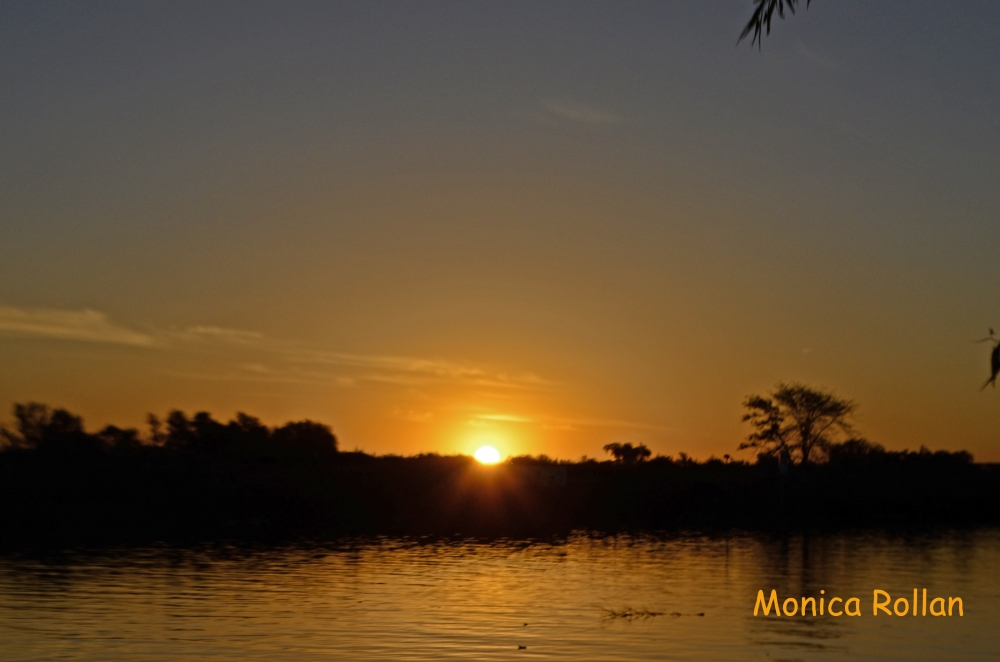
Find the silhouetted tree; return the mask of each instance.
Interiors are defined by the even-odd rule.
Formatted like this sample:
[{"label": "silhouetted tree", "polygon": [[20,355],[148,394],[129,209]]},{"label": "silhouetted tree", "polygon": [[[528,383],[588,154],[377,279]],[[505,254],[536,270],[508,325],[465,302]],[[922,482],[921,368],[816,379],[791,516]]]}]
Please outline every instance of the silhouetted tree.
[{"label": "silhouetted tree", "polygon": [[272,436],[273,441],[280,446],[289,449],[308,453],[317,456],[332,454],[337,452],[337,439],[328,426],[308,420],[298,422],[291,422],[273,431]]},{"label": "silhouetted tree", "polygon": [[83,453],[92,453],[103,449],[103,444],[100,439],[84,431],[82,419],[61,408],[51,410],[46,406],[38,403],[31,402],[24,404],[14,404],[14,416],[17,421],[15,433],[4,428],[0,432],[6,445],[13,448],[26,449],[33,449],[46,453],[71,455]]},{"label": "silhouetted tree", "polygon": [[243,443],[251,443],[255,445],[259,445],[267,443],[271,438],[271,430],[266,426],[261,423],[259,419],[242,412],[238,412],[236,418],[229,423],[227,427],[231,436],[240,438]]},{"label": "silhouetted tree", "polygon": [[828,458],[831,464],[856,464],[870,461],[874,458],[884,456],[886,452],[884,447],[879,444],[873,443],[863,438],[853,437],[841,443],[831,444],[827,450]]},{"label": "silhouetted tree", "polygon": [[155,446],[162,446],[167,440],[167,434],[163,432],[162,421],[155,415],[150,412],[147,416],[147,422],[150,431],[149,436],[149,441]]},{"label": "silhouetted tree", "polygon": [[197,412],[190,423],[194,437],[190,445],[192,450],[215,453],[223,450],[226,445],[226,427],[218,421],[214,420],[208,412]]},{"label": "silhouetted tree", "polygon": [[83,426],[82,418],[73,414],[67,410],[59,408],[52,411],[51,417],[45,429],[37,449],[41,451],[70,455],[85,453],[94,453],[103,450],[103,444],[100,439],[86,433]]},{"label": "silhouetted tree", "polygon": [[[183,411],[171,410],[163,424],[154,414],[147,415],[150,445],[161,447],[167,451],[237,457],[271,458],[275,460],[300,456],[318,457],[337,453],[337,440],[328,426],[308,420],[288,424],[272,431],[257,418],[239,411],[235,418],[226,424],[216,420],[207,412],[199,412],[189,419]],[[44,405],[31,405],[18,407],[16,414],[19,421],[19,429],[26,430],[28,442],[22,441],[24,435],[5,434],[10,438],[6,445],[12,447],[33,447],[38,444],[31,440],[44,438],[45,433],[62,414],[70,415],[60,409],[50,413]],[[109,425],[98,434],[89,436],[104,448],[119,451],[138,450],[144,445],[136,430],[124,430]]]},{"label": "silhouetted tree", "polygon": [[38,403],[31,402],[24,404],[15,403],[13,411],[16,422],[16,432],[4,428],[2,432],[4,439],[11,448],[35,448],[41,443],[47,428],[51,420],[51,412],[48,406]]},{"label": "silhouetted tree", "polygon": [[951,452],[944,450],[932,451],[924,446],[922,446],[917,453],[904,451],[900,454],[906,459],[927,465],[948,466],[955,466],[968,465],[972,463],[974,458],[968,451],[957,451]]},{"label": "silhouetted tree", "polygon": [[916,452],[907,450],[899,451],[888,451],[881,446],[860,438],[851,438],[844,442],[831,445],[828,450],[828,457],[831,465],[874,468],[905,467],[922,469],[945,470],[961,469],[973,463],[973,456],[966,451],[948,451],[944,450],[932,451],[923,446]]},{"label": "silhouetted tree", "polygon": [[223,446],[226,452],[244,456],[266,457],[275,458],[281,455],[280,450],[273,441],[271,430],[256,418],[242,412],[238,412],[236,418],[225,425]]},{"label": "silhouetted tree", "polygon": [[234,428],[244,434],[252,434],[265,436],[269,436],[270,432],[267,427],[262,424],[258,418],[249,415],[243,412],[238,412],[236,419],[230,422],[229,426]]},{"label": "silhouetted tree", "polygon": [[616,442],[607,444],[602,449],[611,454],[617,463],[629,465],[645,461],[651,456],[651,451],[643,444],[634,447],[631,443],[620,443]]},{"label": "silhouetted tree", "polygon": [[139,438],[137,430],[132,428],[124,429],[119,428],[113,425],[109,425],[96,434],[98,439],[108,448],[117,452],[127,452],[134,451],[142,447],[143,443]]},{"label": "silhouetted tree", "polygon": [[11,449],[19,449],[21,440],[19,435],[4,426],[0,426],[0,451]]},{"label": "silhouetted tree", "polygon": [[850,417],[857,405],[852,401],[839,398],[830,393],[810,388],[800,384],[779,384],[774,392],[768,397],[753,395],[747,397],[743,404],[748,411],[741,419],[750,423],[753,429],[746,442],[740,444],[739,449],[758,449],[762,455],[780,457],[786,452],[791,462],[807,464],[828,448],[838,433],[851,433]]},{"label": "silhouetted tree", "polygon": [[679,452],[678,459],[676,463],[680,466],[684,467],[694,465],[698,462],[693,458],[689,456],[686,452]]},{"label": "silhouetted tree", "polygon": [[178,450],[187,447],[194,438],[194,434],[191,423],[183,412],[179,410],[172,410],[168,415],[166,421],[167,431],[165,443],[166,447],[173,450]]}]

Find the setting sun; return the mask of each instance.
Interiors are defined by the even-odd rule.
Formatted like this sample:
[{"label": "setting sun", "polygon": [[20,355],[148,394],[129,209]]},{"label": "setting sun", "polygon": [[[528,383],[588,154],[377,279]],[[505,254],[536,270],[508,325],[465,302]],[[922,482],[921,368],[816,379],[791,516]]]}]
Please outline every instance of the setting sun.
[{"label": "setting sun", "polygon": [[475,459],[481,463],[486,464],[497,464],[500,460],[500,453],[493,446],[484,446],[476,450],[474,454]]}]

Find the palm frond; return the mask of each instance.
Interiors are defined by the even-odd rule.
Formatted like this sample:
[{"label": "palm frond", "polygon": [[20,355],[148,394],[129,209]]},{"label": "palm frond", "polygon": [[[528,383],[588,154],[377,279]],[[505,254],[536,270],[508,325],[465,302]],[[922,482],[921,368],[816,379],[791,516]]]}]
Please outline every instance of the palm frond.
[{"label": "palm frond", "polygon": [[[783,19],[786,7],[790,14],[794,14],[799,0],[754,0],[755,9],[749,21],[740,35],[737,44],[752,33],[751,47],[756,44],[760,49],[763,36],[770,34],[772,19],[775,12]],[[812,0],[806,0],[807,9]]]}]

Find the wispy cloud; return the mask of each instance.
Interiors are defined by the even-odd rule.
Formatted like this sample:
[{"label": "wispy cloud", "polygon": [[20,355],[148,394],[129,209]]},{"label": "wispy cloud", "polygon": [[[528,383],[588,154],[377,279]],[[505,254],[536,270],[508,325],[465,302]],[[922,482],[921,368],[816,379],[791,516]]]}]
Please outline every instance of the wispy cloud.
[{"label": "wispy cloud", "polygon": [[553,417],[542,420],[542,429],[561,430],[573,430],[583,427],[615,428],[664,432],[669,428],[639,422],[616,419],[594,418],[568,418]]},{"label": "wispy cloud", "polygon": [[574,102],[550,100],[542,104],[550,113],[564,119],[587,124],[598,124],[611,125],[624,123],[624,118],[608,111],[587,106]]},{"label": "wispy cloud", "polygon": [[419,389],[451,384],[493,389],[499,392],[539,388],[551,383],[530,372],[510,373],[450,360],[388,355],[370,355],[311,349],[265,337],[260,333],[207,327],[191,327],[184,331],[168,333],[171,348],[180,349],[184,342],[204,346],[208,343],[233,343],[249,352],[243,362],[231,366],[230,370],[221,374],[213,374],[210,378],[250,381],[304,382],[352,387],[366,383],[383,384]]},{"label": "wispy cloud", "polygon": [[445,360],[379,355],[367,355],[322,351],[298,351],[292,359],[302,362],[380,369],[396,372],[422,373],[441,377],[460,378],[474,378],[486,375],[481,369]]},{"label": "wispy cloud", "polygon": [[7,306],[0,306],[0,332],[16,336],[130,345],[135,346],[151,346],[155,343],[152,336],[123,327],[110,322],[105,314],[94,310],[24,309]]},{"label": "wispy cloud", "polygon": [[474,420],[504,422],[527,423],[533,422],[534,419],[524,416],[509,414],[479,414],[474,416]]},{"label": "wispy cloud", "polygon": [[195,325],[180,330],[175,327],[158,333],[166,343],[174,347],[176,343],[195,345],[205,345],[232,344],[268,350],[268,342],[264,335],[255,331],[227,328],[205,325]]},{"label": "wispy cloud", "polygon": [[425,423],[429,422],[434,418],[434,414],[430,411],[399,407],[395,407],[392,411],[393,415],[398,418],[409,422],[420,423]]},{"label": "wispy cloud", "polygon": [[285,351],[286,358],[292,362],[366,369],[366,373],[358,377],[365,380],[414,386],[434,382],[460,382],[472,385],[502,388],[531,388],[545,385],[546,381],[532,373],[512,374],[490,371],[482,367],[447,360],[385,355],[364,355],[337,352],[302,350]]},{"label": "wispy cloud", "polygon": [[[223,351],[228,367],[223,368],[214,362],[209,370],[192,372],[173,368],[168,374],[200,380],[242,381],[330,385],[349,388],[369,383],[393,385],[418,389],[454,385],[492,390],[495,397],[548,386],[552,383],[531,372],[511,372],[454,360],[382,354],[374,355],[313,349],[268,337],[258,331],[203,325],[139,332],[114,323],[105,314],[95,310],[29,309],[0,305],[0,337],[11,336],[94,342],[158,348],[181,355],[193,351],[201,353]],[[508,414],[482,414],[481,421],[527,422]],[[234,361],[233,351],[238,352],[239,359]]]},{"label": "wispy cloud", "polygon": [[242,330],[223,328],[212,326],[195,326],[187,328],[186,332],[192,335],[231,340],[257,340],[263,338],[263,334],[257,332]]},{"label": "wispy cloud", "polygon": [[642,430],[661,432],[668,431],[666,428],[645,423],[618,419],[600,418],[573,418],[553,416],[543,416],[531,417],[517,414],[503,413],[476,413],[468,420],[468,424],[474,427],[481,427],[488,426],[493,423],[511,423],[536,424],[546,430],[557,430],[570,431],[590,427]]},{"label": "wispy cloud", "polygon": [[289,384],[301,384],[315,386],[334,386],[348,388],[355,386],[354,380],[348,377],[324,374],[308,373],[297,371],[290,371],[272,370],[260,365],[243,365],[212,371],[197,371],[167,370],[162,373],[170,376],[203,381],[245,382],[252,383]]}]

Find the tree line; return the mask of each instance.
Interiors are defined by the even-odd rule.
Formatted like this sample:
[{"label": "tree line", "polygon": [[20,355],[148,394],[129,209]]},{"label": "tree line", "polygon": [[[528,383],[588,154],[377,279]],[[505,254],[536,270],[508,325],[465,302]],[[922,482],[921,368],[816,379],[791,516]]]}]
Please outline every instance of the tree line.
[{"label": "tree line", "polygon": [[580,529],[646,531],[683,527],[733,527],[770,530],[826,527],[971,525],[1000,522],[995,506],[1000,498],[1000,469],[975,463],[966,452],[889,451],[858,436],[848,415],[853,409],[835,396],[797,385],[780,385],[772,394],[749,397],[745,404],[751,431],[745,451],[755,455],[746,459],[655,456],[645,445],[619,441],[606,445],[611,460],[558,461],[542,456],[522,456],[488,467],[467,456],[374,456],[359,452],[341,452],[330,427],[308,420],[270,427],[243,413],[224,423],[205,413],[170,412],[165,418],[150,417],[148,433],[108,426],[94,433],[86,431],[81,418],[64,409],[29,403],[14,406],[14,424],[0,431],[0,546],[38,541],[60,544],[138,540],[218,539],[357,534],[415,535],[546,536]]},{"label": "tree line", "polygon": [[[44,457],[80,458],[107,455],[153,454],[312,460],[328,459],[338,453],[338,441],[329,426],[309,419],[269,428],[257,418],[239,411],[229,422],[219,422],[207,412],[199,412],[190,417],[180,410],[171,410],[163,420],[153,414],[147,415],[148,433],[142,436],[137,429],[108,425],[93,434],[86,431],[81,417],[64,409],[31,402],[13,405],[14,427],[0,426],[0,452],[35,454]],[[754,454],[750,461],[758,465],[783,467],[829,464],[840,466],[881,465],[911,463],[972,464],[973,456],[966,451],[930,451],[923,447],[918,451],[889,451],[857,434],[851,417],[857,408],[856,402],[800,384],[781,384],[766,396],[752,395],[745,398],[743,420],[752,427],[746,441],[737,446]],[[721,458],[711,457],[701,463],[682,452],[676,456],[657,456],[644,443],[612,442],[603,447],[615,465],[625,467],[648,465],[695,466],[699,464],[746,464],[726,454]],[[545,464],[554,462],[544,456],[511,458],[511,462]]]},{"label": "tree line", "polygon": [[153,414],[148,414],[149,434],[143,439],[137,429],[109,425],[94,434],[85,431],[82,418],[62,408],[53,409],[43,404],[30,402],[13,406],[14,428],[0,427],[0,448],[9,451],[35,452],[41,455],[79,457],[106,453],[126,454],[160,450],[167,452],[222,455],[327,457],[338,452],[337,440],[329,426],[309,420],[288,423],[279,427],[269,428],[256,418],[241,412],[227,423],[218,422],[207,412],[199,412],[190,418],[180,410],[172,410],[163,421]]},{"label": "tree line", "polygon": [[[853,400],[842,398],[830,392],[797,383],[780,383],[767,395],[749,395],[744,399],[742,421],[748,423],[752,431],[736,450],[750,451],[757,464],[775,464],[787,471],[794,466],[805,467],[818,464],[830,464],[840,466],[858,466],[863,464],[936,463],[951,465],[973,463],[973,456],[967,451],[931,451],[922,446],[919,451],[890,451],[858,434],[853,418],[858,406]],[[651,451],[646,445],[616,442],[603,446],[617,464],[632,466],[653,460]],[[680,464],[690,463],[690,459],[681,452]],[[722,460],[728,463],[733,460],[727,453]]]}]

